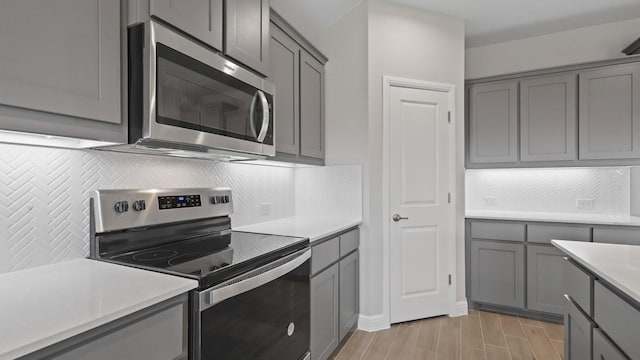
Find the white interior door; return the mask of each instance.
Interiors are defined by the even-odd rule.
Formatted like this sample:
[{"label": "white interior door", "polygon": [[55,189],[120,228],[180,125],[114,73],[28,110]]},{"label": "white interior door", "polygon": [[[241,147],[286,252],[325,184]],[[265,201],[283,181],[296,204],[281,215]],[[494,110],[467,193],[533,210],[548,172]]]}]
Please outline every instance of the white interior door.
[{"label": "white interior door", "polygon": [[[450,225],[453,220],[449,200],[451,183],[450,166],[451,161],[450,138],[451,125],[448,121],[449,96],[447,92],[407,88],[392,86],[389,93],[389,163],[390,265],[390,321],[394,323],[430,317],[449,313],[449,299],[448,246],[453,246]],[[393,220],[394,215],[404,218]]]}]

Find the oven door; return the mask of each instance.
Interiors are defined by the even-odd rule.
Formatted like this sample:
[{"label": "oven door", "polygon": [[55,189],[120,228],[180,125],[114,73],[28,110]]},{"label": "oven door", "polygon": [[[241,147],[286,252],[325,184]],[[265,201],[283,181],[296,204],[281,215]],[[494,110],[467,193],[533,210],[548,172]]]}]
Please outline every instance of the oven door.
[{"label": "oven door", "polygon": [[259,76],[227,60],[205,47],[151,20],[146,24],[145,71],[146,76],[144,97],[146,101],[143,128],[144,137],[152,139],[211,148],[265,155],[275,155],[275,140],[273,108],[275,87]]},{"label": "oven door", "polygon": [[194,340],[192,352],[196,360],[235,360],[250,359],[273,360],[300,360],[309,358],[310,332],[310,286],[309,282],[311,250],[305,249],[245,275],[199,293],[195,298]]}]

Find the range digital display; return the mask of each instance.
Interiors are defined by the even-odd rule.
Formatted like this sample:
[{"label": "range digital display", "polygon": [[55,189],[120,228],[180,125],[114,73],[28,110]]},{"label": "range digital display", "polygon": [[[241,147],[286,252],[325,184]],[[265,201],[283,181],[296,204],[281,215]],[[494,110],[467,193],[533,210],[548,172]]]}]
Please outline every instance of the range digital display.
[{"label": "range digital display", "polygon": [[184,208],[199,207],[201,206],[201,199],[200,195],[181,195],[177,196],[158,196],[159,210]]}]

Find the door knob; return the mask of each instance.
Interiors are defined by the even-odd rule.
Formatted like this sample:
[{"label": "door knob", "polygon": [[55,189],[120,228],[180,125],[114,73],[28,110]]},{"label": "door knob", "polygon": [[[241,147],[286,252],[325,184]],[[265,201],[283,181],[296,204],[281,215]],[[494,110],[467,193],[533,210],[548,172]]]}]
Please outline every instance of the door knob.
[{"label": "door knob", "polygon": [[399,222],[401,220],[406,220],[409,218],[407,217],[402,217],[398,214],[394,214],[392,218],[394,220],[392,221]]}]

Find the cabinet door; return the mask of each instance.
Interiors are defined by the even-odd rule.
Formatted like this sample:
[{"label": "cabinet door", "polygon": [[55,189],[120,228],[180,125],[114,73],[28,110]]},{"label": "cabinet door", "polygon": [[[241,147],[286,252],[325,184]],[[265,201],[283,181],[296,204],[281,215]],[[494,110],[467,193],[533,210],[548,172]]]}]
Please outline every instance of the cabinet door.
[{"label": "cabinet door", "polygon": [[469,114],[469,154],[471,163],[492,163],[517,162],[518,158],[517,81],[486,84],[477,84],[470,87]]},{"label": "cabinet door", "polygon": [[585,360],[592,359],[591,350],[592,352],[592,330],[593,326],[589,319],[570,301],[565,296],[565,317],[564,321],[565,337],[565,354],[564,359],[569,360]]},{"label": "cabinet door", "polygon": [[640,158],[640,95],[640,64],[616,66],[581,72],[579,79],[580,84],[579,93],[579,159],[615,159]]},{"label": "cabinet door", "polygon": [[564,304],[563,292],[564,256],[560,251],[550,246],[544,246],[528,245],[527,250],[527,308],[533,310],[557,314],[564,314]]},{"label": "cabinet door", "polygon": [[121,30],[120,1],[80,0],[7,0],[2,2],[0,41],[0,104],[110,123],[120,124],[122,115],[121,100]]},{"label": "cabinet door", "polygon": [[223,0],[151,0],[150,7],[151,15],[159,18],[219,50],[222,50],[223,40]]},{"label": "cabinet door", "polygon": [[577,118],[576,74],[557,76],[524,80],[520,82],[520,152],[522,161],[546,161],[575,160],[577,151]]},{"label": "cabinet door", "polygon": [[628,359],[604,334],[600,329],[594,329],[593,334],[593,360],[626,360]]},{"label": "cabinet door", "polygon": [[520,308],[524,308],[524,244],[498,243],[494,242],[471,240],[471,297],[473,301],[484,303]]},{"label": "cabinet door", "polygon": [[225,0],[225,38],[224,53],[247,66],[260,73],[266,74],[269,67],[270,19],[270,11],[269,0]]},{"label": "cabinet door", "polygon": [[301,147],[300,151],[301,155],[314,158],[324,159],[325,143],[324,96],[324,66],[303,49],[300,54],[300,141]]},{"label": "cabinet door", "polygon": [[359,255],[357,251],[340,261],[340,270],[339,274],[340,280],[340,297],[339,316],[340,332],[339,330],[340,342],[350,332],[357,323],[359,312]]},{"label": "cabinet door", "polygon": [[311,355],[313,360],[326,360],[337,347],[339,343],[339,325],[338,321],[339,311],[339,264],[337,263],[331,267],[312,278],[310,282],[311,290]]},{"label": "cabinet door", "polygon": [[299,135],[299,124],[300,120],[299,113],[299,64],[300,48],[297,43],[276,26],[271,25],[270,74],[269,80],[276,86],[277,95],[275,99],[276,141],[276,152],[298,155],[300,150]]}]

